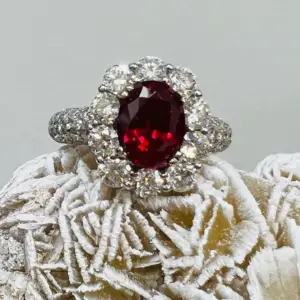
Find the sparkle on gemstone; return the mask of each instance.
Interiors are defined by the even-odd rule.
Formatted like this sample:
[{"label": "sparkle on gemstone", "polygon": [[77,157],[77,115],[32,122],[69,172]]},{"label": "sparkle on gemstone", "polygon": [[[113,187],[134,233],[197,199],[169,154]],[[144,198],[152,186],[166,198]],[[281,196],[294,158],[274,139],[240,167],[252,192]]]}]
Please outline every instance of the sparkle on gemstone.
[{"label": "sparkle on gemstone", "polygon": [[181,149],[181,151],[185,156],[187,158],[192,159],[196,158],[197,154],[197,148],[192,144],[188,145],[184,145]]},{"label": "sparkle on gemstone", "polygon": [[142,80],[147,80],[151,78],[151,80],[158,80],[163,78],[166,76],[164,66],[163,68],[164,63],[161,59],[154,57],[149,57],[149,56],[140,60],[137,65],[140,66],[136,71],[135,69],[135,75]]},{"label": "sparkle on gemstone", "polygon": [[201,129],[202,125],[201,124],[205,118],[209,115],[210,111],[209,106],[203,101],[201,97],[193,96],[186,101],[186,105],[188,114],[186,122],[190,130],[197,130]]},{"label": "sparkle on gemstone", "polygon": [[168,162],[180,148],[182,144],[184,136],[187,131],[182,100],[180,95],[164,82],[154,81],[144,81],[135,84],[134,89],[130,91],[127,97],[120,100],[120,109],[119,114],[115,122],[115,128],[118,134],[120,144],[124,149],[128,158],[136,168],[142,168],[160,169],[168,167]]},{"label": "sparkle on gemstone", "polygon": [[176,90],[188,90],[192,88],[196,83],[196,80],[194,75],[189,69],[185,68],[175,68],[170,72],[169,76],[173,85]]},{"label": "sparkle on gemstone", "polygon": [[115,93],[119,93],[120,92],[125,88],[129,74],[129,71],[127,66],[123,65],[116,65],[114,66],[113,66],[109,69],[106,72],[103,79],[103,86],[111,92]]},{"label": "sparkle on gemstone", "polygon": [[[103,92],[105,93],[100,93],[94,100],[92,104],[92,108],[94,113],[98,115],[100,117],[106,119],[110,117],[114,118],[115,119],[118,113],[118,102],[113,94],[107,93]],[[103,119],[102,122],[103,124]]]}]

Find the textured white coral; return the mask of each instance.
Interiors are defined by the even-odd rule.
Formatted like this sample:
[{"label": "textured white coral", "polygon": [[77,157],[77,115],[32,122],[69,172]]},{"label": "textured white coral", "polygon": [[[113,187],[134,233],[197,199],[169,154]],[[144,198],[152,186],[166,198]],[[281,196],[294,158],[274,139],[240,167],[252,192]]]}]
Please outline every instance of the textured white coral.
[{"label": "textured white coral", "polygon": [[18,169],[11,180],[0,192],[0,299],[11,300],[20,299],[24,296],[26,300],[57,299],[95,300],[100,299],[153,299],[157,300],[178,299],[249,299],[254,300],[267,299],[300,299],[299,271],[300,237],[300,154],[268,156],[252,173],[240,172],[226,162],[211,156],[204,162],[194,190],[187,195],[171,194],[150,198],[146,200],[134,198],[129,191],[111,189],[102,185],[96,169],[97,165],[88,147],[75,147],[65,147],[54,153],[39,157]]}]

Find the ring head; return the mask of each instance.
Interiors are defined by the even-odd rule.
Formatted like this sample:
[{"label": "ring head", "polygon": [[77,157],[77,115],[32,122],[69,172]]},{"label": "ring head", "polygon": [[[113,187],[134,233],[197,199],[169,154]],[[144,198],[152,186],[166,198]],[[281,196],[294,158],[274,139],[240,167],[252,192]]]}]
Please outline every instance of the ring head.
[{"label": "ring head", "polygon": [[146,57],[134,63],[127,65],[116,65],[107,70],[99,89],[99,93],[90,106],[90,112],[100,123],[93,126],[88,135],[89,144],[96,156],[99,163],[99,171],[105,182],[112,187],[134,190],[141,197],[146,197],[168,191],[185,192],[193,188],[196,173],[199,168],[198,159],[214,152],[224,151],[229,145],[231,140],[231,128],[220,119],[212,116],[208,105],[204,102],[201,92],[197,88],[195,75],[188,69],[175,66],[168,64],[156,57]]}]

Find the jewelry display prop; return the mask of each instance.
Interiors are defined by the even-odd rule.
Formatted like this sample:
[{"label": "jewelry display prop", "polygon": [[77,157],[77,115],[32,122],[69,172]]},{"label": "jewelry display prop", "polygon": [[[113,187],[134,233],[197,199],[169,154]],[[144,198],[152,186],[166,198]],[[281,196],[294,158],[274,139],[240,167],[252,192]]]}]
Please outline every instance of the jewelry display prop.
[{"label": "jewelry display prop", "polygon": [[0,193],[0,300],[40,300],[73,299],[78,300],[119,299],[187,300],[238,299],[264,300],[275,299],[300,299],[299,271],[300,239],[300,154],[281,154],[270,156],[260,163],[252,173],[240,171],[218,157],[210,156],[204,160],[196,180],[196,186],[191,192],[184,194],[169,193],[144,199],[137,197],[134,192],[105,186],[101,182],[95,157],[88,146],[65,146],[56,152],[41,156],[21,166]]}]

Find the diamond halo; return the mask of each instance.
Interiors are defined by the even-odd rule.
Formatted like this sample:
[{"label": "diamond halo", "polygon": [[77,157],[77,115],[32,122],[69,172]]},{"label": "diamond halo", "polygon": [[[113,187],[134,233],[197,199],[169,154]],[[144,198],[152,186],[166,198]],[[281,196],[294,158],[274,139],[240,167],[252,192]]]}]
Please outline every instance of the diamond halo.
[{"label": "diamond halo", "polygon": [[[89,111],[91,125],[88,135],[88,142],[96,156],[99,164],[99,171],[106,184],[113,187],[134,190],[138,196],[144,198],[155,194],[172,190],[179,192],[184,192],[193,189],[194,178],[199,166],[196,162],[200,158],[212,152],[223,151],[231,142],[231,129],[225,125],[217,132],[209,129],[212,122],[215,127],[217,123],[225,123],[217,118],[210,119],[210,109],[203,99],[202,94],[197,88],[195,75],[188,69],[170,65],[155,57],[146,57],[127,66],[121,65],[116,65],[106,71],[102,84],[99,88],[99,93],[91,104]],[[165,82],[177,92],[182,98],[185,117],[188,129],[181,146],[169,163],[169,167],[161,171],[154,169],[144,169],[134,170],[119,142],[113,123],[117,116],[120,107],[119,100],[124,99],[133,88],[136,83],[151,80]]]}]

